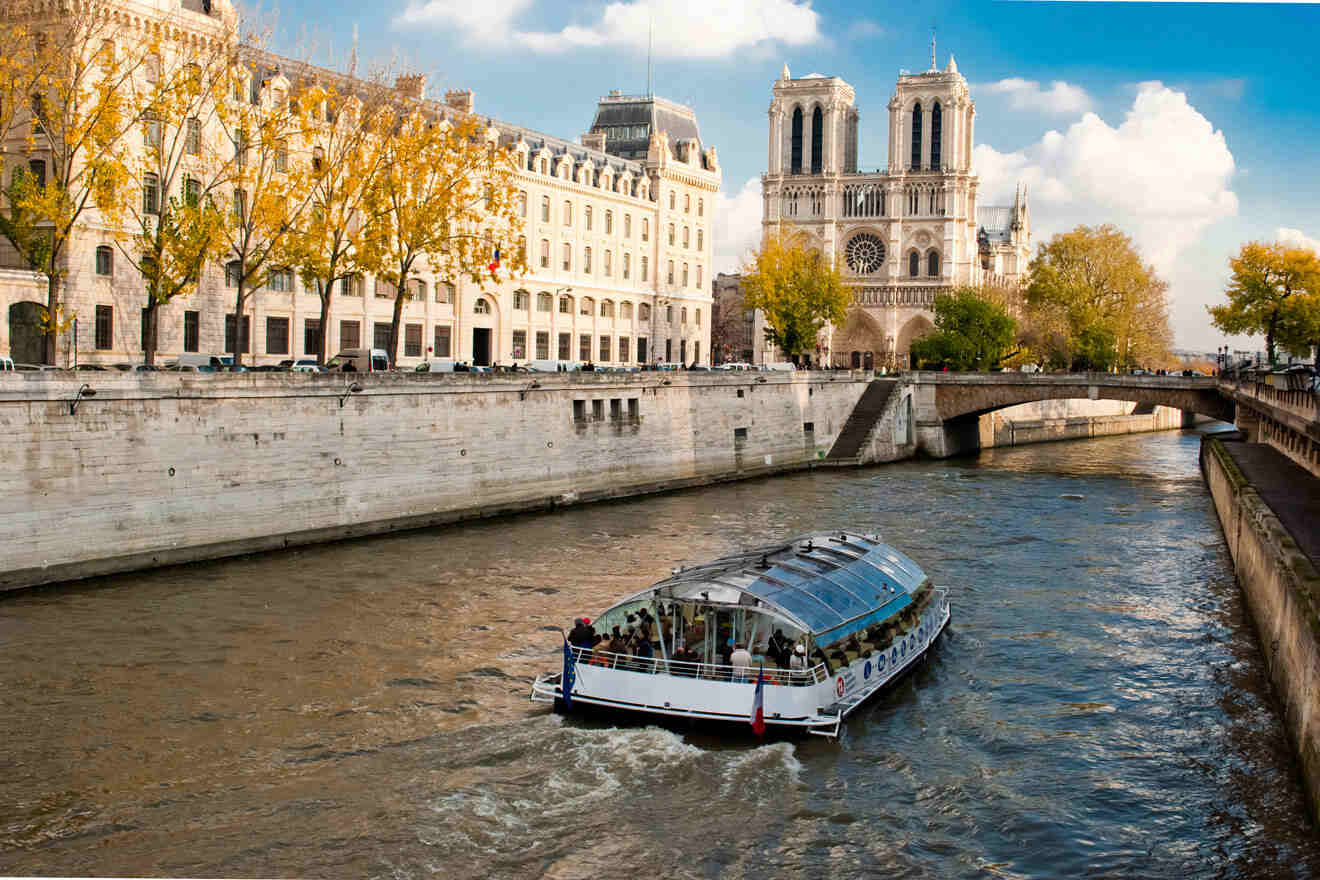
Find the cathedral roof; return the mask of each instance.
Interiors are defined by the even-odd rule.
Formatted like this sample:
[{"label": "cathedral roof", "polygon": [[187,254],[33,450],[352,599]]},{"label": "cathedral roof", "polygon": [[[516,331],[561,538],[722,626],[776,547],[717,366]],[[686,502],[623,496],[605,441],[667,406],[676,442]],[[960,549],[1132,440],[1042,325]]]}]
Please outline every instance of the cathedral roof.
[{"label": "cathedral roof", "polygon": [[1011,242],[1013,215],[1013,206],[978,206],[976,213],[978,232],[984,231],[990,242]]}]

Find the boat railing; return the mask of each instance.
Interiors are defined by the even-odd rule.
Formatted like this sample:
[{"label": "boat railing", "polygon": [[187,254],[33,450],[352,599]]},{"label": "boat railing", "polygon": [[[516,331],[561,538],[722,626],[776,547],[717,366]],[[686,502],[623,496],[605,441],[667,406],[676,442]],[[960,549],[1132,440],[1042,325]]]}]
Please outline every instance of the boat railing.
[{"label": "boat railing", "polygon": [[728,682],[755,683],[759,672],[763,671],[767,686],[809,686],[826,680],[830,676],[823,664],[804,670],[792,670],[775,667],[742,667],[681,660],[667,660],[661,657],[645,657],[572,646],[571,649],[577,662],[586,665],[647,674],[664,675]]}]

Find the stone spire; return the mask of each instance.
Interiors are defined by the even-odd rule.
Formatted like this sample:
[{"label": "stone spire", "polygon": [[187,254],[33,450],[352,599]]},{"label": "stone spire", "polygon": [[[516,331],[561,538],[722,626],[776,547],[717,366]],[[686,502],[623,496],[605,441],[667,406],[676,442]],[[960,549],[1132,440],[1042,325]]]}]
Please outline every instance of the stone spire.
[{"label": "stone spire", "polygon": [[949,62],[945,72],[949,73],[957,73],[958,69],[953,55],[951,52]]},{"label": "stone spire", "polygon": [[785,63],[782,70],[781,79],[785,81],[790,80],[791,76],[790,75],[789,66]]}]

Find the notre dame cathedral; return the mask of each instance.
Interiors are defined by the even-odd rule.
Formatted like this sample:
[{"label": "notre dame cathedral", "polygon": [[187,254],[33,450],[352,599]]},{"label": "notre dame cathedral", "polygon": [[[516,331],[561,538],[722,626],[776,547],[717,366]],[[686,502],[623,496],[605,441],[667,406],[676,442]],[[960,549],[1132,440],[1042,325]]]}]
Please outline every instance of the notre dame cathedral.
[{"label": "notre dame cathedral", "polygon": [[792,79],[787,64],[774,87],[769,113],[768,171],[763,177],[763,233],[789,228],[807,235],[811,246],[838,262],[855,299],[845,326],[833,328],[813,359],[845,367],[906,366],[910,343],[934,328],[931,310],[936,295],[964,285],[1017,285],[1025,273],[1030,254],[1030,223],[1025,192],[1019,189],[1011,206],[980,206],[972,163],[975,108],[968,85],[951,56],[944,71],[936,68],[933,44],[929,71],[900,75],[889,103],[888,167],[872,171],[859,170],[858,115],[853,88],[841,78],[816,74]]}]

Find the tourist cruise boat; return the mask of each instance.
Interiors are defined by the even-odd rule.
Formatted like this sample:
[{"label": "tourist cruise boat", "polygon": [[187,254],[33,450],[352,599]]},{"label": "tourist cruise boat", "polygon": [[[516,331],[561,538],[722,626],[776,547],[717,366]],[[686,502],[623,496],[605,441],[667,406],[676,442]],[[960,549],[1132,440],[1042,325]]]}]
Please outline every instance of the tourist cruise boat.
[{"label": "tourist cruise boat", "polygon": [[[782,543],[728,555],[709,563],[675,570],[672,576],[614,605],[589,624],[607,640],[583,645],[584,625],[564,645],[562,670],[536,677],[530,697],[567,710],[594,707],[697,720],[752,723],[760,733],[760,718],[765,726],[835,737],[847,715],[922,659],[951,618],[946,588],[937,588],[913,561],[872,534],[837,532],[804,535]],[[746,653],[730,654],[733,645],[745,646]]]}]

